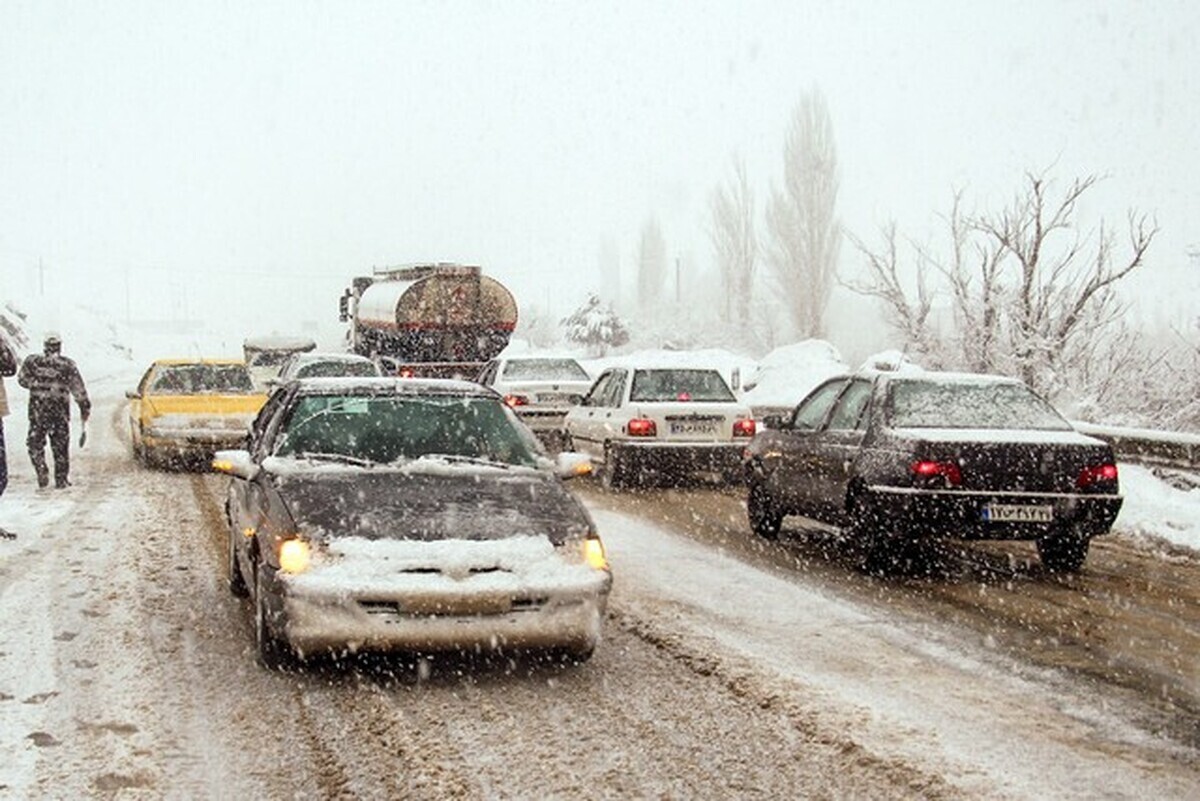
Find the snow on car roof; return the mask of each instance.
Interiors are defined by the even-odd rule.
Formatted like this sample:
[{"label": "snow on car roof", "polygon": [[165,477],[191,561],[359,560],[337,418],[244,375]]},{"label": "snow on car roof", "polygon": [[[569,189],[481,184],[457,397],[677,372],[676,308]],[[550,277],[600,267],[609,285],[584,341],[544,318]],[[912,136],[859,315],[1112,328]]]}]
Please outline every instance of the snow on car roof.
[{"label": "snow on car roof", "polygon": [[211,365],[240,365],[244,366],[244,360],[242,359],[223,357],[214,358],[196,357],[172,357],[170,358],[161,358],[154,360],[153,364],[165,366],[200,365],[204,364]]},{"label": "snow on car roof", "polygon": [[288,350],[309,351],[316,348],[316,343],[310,338],[278,335],[249,337],[244,340],[243,348],[253,350]]},{"label": "snow on car roof", "polygon": [[323,361],[354,362],[363,362],[372,363],[371,359],[365,356],[359,354],[343,352],[307,352],[294,355],[295,362],[304,364]]},{"label": "snow on car roof", "polygon": [[500,398],[497,392],[476,383],[454,379],[374,377],[315,377],[294,380],[305,394],[313,394],[367,390],[383,391],[391,390],[399,394],[428,394],[461,395],[485,398]]}]

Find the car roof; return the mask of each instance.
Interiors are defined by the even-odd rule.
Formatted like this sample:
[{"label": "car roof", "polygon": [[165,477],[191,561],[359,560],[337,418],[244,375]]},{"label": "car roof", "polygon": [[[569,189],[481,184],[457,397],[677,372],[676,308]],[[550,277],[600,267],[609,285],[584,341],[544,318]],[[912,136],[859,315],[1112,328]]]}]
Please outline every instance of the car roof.
[{"label": "car roof", "polygon": [[294,379],[288,383],[298,385],[298,393],[302,395],[315,395],[341,393],[388,394],[419,396],[443,396],[500,400],[501,396],[494,390],[472,382],[451,379],[372,377],[323,377]]},{"label": "car roof", "polygon": [[365,356],[359,354],[344,352],[303,352],[294,354],[292,358],[298,363],[308,363],[324,361],[357,362],[362,362],[373,363],[371,359]]},{"label": "car roof", "polygon": [[245,366],[244,360],[235,358],[162,358],[154,360],[153,365],[160,366],[175,366],[198,365],[208,364],[211,365],[228,365]]}]

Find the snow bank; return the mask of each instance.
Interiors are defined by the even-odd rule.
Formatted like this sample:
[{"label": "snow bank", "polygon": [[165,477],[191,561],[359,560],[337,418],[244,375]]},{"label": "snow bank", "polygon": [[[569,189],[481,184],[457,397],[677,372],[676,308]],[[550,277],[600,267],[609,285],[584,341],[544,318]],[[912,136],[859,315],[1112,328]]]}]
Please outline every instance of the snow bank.
[{"label": "snow bank", "polygon": [[745,385],[746,389],[742,397],[743,401],[754,407],[793,407],[821,382],[835,375],[848,372],[849,368],[836,348],[824,340],[811,339],[777,348],[764,357]]},{"label": "snow bank", "polygon": [[617,366],[635,368],[684,368],[717,370],[732,387],[734,372],[738,371],[739,385],[756,370],[757,364],[753,359],[724,349],[676,350],[654,349],[637,351],[625,354],[581,361],[585,369],[593,376],[597,376],[606,369]]},{"label": "snow bank", "polygon": [[1121,490],[1125,500],[1114,530],[1154,543],[1165,542],[1200,553],[1200,487],[1184,490],[1178,489],[1156,477],[1150,469],[1132,464],[1119,464],[1119,471]]}]

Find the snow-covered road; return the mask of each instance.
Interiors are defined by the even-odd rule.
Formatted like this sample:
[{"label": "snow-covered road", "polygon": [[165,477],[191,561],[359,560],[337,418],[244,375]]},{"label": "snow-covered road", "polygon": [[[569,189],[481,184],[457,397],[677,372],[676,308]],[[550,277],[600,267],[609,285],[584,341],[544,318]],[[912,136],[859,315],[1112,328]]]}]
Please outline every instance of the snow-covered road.
[{"label": "snow-covered road", "polygon": [[[1128,687],[1101,675],[1021,659],[951,613],[938,592],[857,577],[833,563],[825,572],[798,569],[809,554],[802,543],[749,551],[733,495],[694,490],[691,509],[670,493],[614,496],[580,485],[606,539],[617,579],[603,643],[590,663],[564,671],[527,664],[434,663],[432,671],[384,660],[283,675],[255,664],[248,608],[225,590],[221,477],[140,470],[127,455],[122,404],[114,394],[100,400],[87,449],[77,454],[74,489],[37,493],[13,425],[7,430],[14,482],[0,503],[0,524],[19,530],[17,541],[0,541],[0,797],[523,797],[842,797],[1195,798],[1200,769],[1195,743],[1147,718]],[[1194,637],[1200,629],[1200,611],[1181,605],[1175,624]],[[1086,649],[1102,649],[1108,632],[1101,626],[1074,634]],[[1158,580],[1169,585],[1185,567],[1163,558]],[[987,592],[988,581],[951,582],[955,593]],[[1163,671],[1194,669],[1198,655],[1189,652]],[[1042,598],[1034,579],[1007,591]],[[1086,585],[1053,587],[1054,592],[1095,592]],[[1181,692],[1198,681],[1185,673],[1174,684]],[[725,544],[706,528],[716,525],[731,539]]]}]

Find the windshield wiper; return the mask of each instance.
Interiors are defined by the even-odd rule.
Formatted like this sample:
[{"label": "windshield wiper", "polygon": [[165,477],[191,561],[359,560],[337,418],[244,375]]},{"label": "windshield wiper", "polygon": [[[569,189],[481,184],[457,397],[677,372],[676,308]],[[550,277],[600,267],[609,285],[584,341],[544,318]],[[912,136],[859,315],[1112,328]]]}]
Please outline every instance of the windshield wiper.
[{"label": "windshield wiper", "polygon": [[439,453],[422,454],[418,459],[435,459],[455,463],[478,465],[496,467],[506,469],[511,469],[514,465],[510,463],[493,460],[482,457],[475,457],[459,455]]},{"label": "windshield wiper", "polygon": [[323,461],[328,461],[354,465],[364,467],[373,467],[379,463],[369,459],[338,453],[302,451],[294,455],[296,458]]}]

